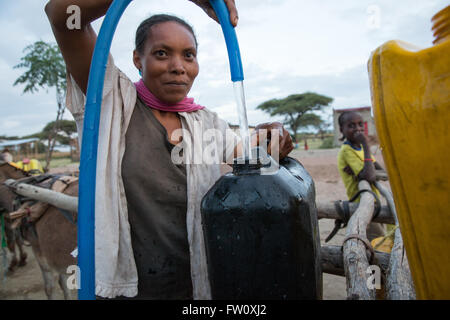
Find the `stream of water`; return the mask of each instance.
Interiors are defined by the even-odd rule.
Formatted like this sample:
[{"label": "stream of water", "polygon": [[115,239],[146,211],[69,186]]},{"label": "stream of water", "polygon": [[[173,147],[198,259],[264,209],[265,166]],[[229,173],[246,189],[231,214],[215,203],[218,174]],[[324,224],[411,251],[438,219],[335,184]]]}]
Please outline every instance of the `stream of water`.
[{"label": "stream of water", "polygon": [[251,143],[250,138],[247,116],[244,90],[243,81],[237,81],[232,83],[233,85],[238,114],[239,119],[240,135],[242,139],[243,153],[242,157],[246,158],[251,159],[250,144]]}]

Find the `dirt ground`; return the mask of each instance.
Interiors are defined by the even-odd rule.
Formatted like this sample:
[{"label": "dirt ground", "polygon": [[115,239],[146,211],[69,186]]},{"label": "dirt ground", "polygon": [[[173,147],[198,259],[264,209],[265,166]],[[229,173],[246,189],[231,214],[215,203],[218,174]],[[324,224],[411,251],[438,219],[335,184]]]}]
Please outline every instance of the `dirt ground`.
[{"label": "dirt ground", "polygon": [[[289,155],[295,158],[299,159],[314,179],[316,190],[316,202],[325,201],[346,200],[345,189],[338,172],[336,164],[338,149],[327,149],[323,150],[295,150]],[[13,274],[9,274],[4,278],[0,273],[0,299],[12,299],[17,300],[28,299],[37,300],[46,298],[43,286],[43,279],[38,265],[29,246],[25,249],[28,255],[28,263],[24,266],[16,270]],[[327,274],[323,274],[323,299],[328,300],[335,300],[346,299],[346,286],[344,277],[336,276]],[[334,220],[322,219],[319,222],[321,245],[325,244],[324,240],[334,227]],[[344,234],[345,230],[341,229],[331,241],[326,244],[333,245],[341,245],[344,238]],[[381,156],[381,152],[376,148],[371,149],[380,164],[384,167],[383,160]],[[65,171],[68,169],[77,169],[73,167],[67,168],[61,168],[53,171]],[[63,299],[62,292],[58,287],[59,298]],[[1,265],[0,270],[3,270]]]}]

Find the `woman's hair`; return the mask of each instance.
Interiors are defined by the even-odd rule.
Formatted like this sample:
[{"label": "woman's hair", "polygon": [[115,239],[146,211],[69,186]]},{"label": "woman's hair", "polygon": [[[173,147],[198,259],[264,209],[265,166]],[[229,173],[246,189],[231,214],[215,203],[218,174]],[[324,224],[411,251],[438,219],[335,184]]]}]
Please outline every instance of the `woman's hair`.
[{"label": "woman's hair", "polygon": [[183,26],[193,35],[195,43],[196,49],[198,45],[196,37],[193,28],[187,22],[180,18],[172,15],[164,14],[158,14],[150,17],[141,22],[141,23],[137,29],[136,33],[135,42],[135,49],[139,54],[143,54],[145,46],[146,41],[151,27],[160,23],[169,22],[174,22],[178,23]]}]

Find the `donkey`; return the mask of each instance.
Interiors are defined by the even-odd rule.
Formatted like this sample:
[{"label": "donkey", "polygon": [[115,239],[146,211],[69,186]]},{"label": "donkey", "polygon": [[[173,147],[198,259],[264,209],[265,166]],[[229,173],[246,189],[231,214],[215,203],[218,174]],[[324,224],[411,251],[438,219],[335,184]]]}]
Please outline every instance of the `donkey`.
[{"label": "donkey", "polygon": [[[77,259],[71,255],[77,244],[77,226],[73,221],[69,221],[61,212],[57,207],[49,206],[38,220],[28,224],[25,217],[20,227],[23,238],[31,244],[32,250],[41,269],[44,281],[45,291],[48,299],[56,299],[55,282],[55,275],[57,278],[65,299],[76,299],[76,291],[68,289],[68,281],[71,274],[67,274],[68,267],[72,265],[77,266]],[[9,212],[12,211],[12,200],[16,195],[2,184],[6,179],[19,179],[29,176],[25,172],[12,166],[5,162],[0,162],[0,206],[6,208]],[[69,184],[63,193],[69,195],[74,196],[78,196],[78,179]]]},{"label": "donkey", "polygon": [[[17,267],[26,266],[26,261],[27,255],[23,248],[23,240],[19,231],[19,230],[11,228],[11,226],[8,219],[3,219],[4,223],[5,236],[8,248],[12,255],[12,258],[8,267],[8,271],[11,273],[14,272]],[[14,207],[14,200],[15,196],[8,188],[1,184],[0,185],[0,215],[13,211]],[[1,183],[8,178],[16,179],[29,175],[24,172],[19,172],[15,170],[10,170],[9,175],[6,177],[0,169],[0,183]],[[19,252],[19,256],[20,260],[18,260],[16,252],[16,245]],[[3,162],[3,157],[0,153],[0,166]]]}]

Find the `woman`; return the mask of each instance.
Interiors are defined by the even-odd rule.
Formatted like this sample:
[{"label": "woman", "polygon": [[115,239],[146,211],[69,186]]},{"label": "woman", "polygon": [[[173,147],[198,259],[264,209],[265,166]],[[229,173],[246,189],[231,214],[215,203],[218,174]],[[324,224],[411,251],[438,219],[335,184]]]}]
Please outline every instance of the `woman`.
[{"label": "woman", "polygon": [[[198,155],[197,145],[203,142],[197,128],[203,133],[212,130],[219,134],[213,137],[219,142],[226,133],[228,125],[215,114],[186,97],[199,71],[197,59],[197,41],[191,27],[181,19],[167,15],[156,15],[142,22],[136,33],[136,48],[133,53],[133,61],[142,76],[141,82],[134,84],[115,66],[112,57],[109,58],[105,79],[100,123],[96,188],[96,227],[95,231],[96,253],[96,292],[98,296],[111,298],[119,296],[155,299],[209,299],[210,295],[200,211],[200,202],[203,196],[220,176],[220,163],[207,164],[203,161],[180,165],[173,160],[175,145],[183,144],[183,153]],[[68,69],[67,104],[81,130],[90,63],[97,36],[89,23],[104,15],[112,0],[81,0],[77,2],[82,14],[82,30],[67,30],[66,25],[66,10],[72,0],[51,0],[45,8]],[[261,125],[259,128],[280,130],[280,158],[286,156],[292,149],[292,139],[279,123]],[[237,25],[237,13],[234,1],[226,0],[232,24]],[[193,1],[214,18],[214,14],[208,1]],[[227,140],[227,145],[218,150],[225,160],[231,143]]]}]

